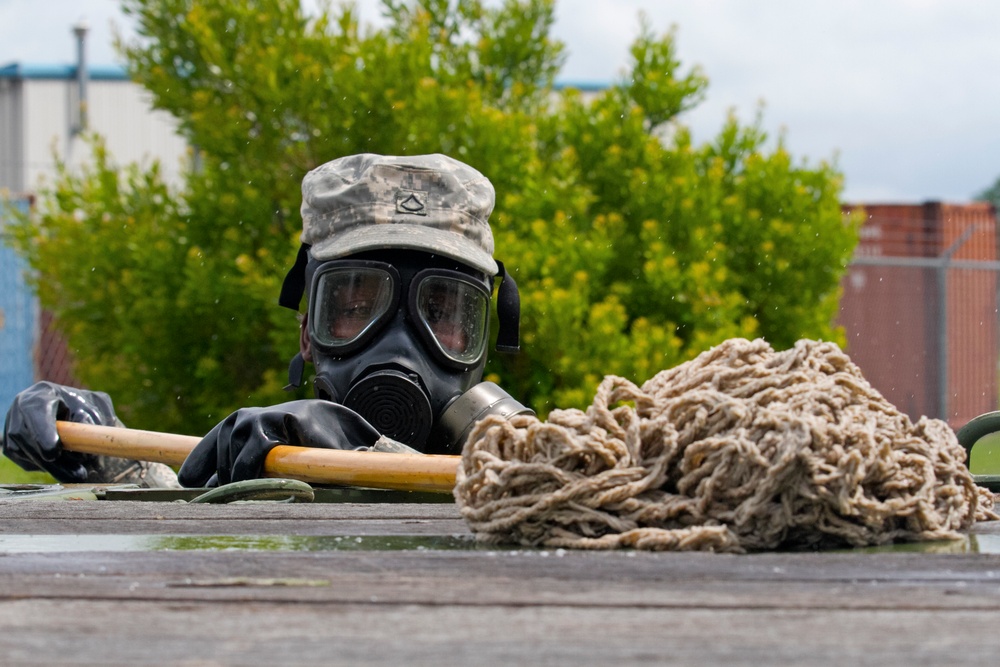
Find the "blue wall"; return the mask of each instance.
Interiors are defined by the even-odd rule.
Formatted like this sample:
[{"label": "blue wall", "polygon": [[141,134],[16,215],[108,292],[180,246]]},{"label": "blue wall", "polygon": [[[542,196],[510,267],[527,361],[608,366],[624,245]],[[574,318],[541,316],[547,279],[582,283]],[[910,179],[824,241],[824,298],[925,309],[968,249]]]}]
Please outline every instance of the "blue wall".
[{"label": "blue wall", "polygon": [[[0,421],[5,414],[16,393],[33,383],[33,345],[36,327],[37,304],[33,292],[26,283],[24,276],[26,265],[14,251],[0,241]],[[0,233],[10,215],[4,202],[0,200]],[[28,201],[16,200],[10,204],[21,210],[28,210]]]}]

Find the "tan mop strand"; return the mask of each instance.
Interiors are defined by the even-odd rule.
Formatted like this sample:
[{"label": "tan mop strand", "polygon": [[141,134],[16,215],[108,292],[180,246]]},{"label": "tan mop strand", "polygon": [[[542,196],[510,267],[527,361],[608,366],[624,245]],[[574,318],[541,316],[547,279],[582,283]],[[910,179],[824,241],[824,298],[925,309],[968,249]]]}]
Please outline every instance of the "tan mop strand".
[{"label": "tan mop strand", "polygon": [[941,420],[922,418],[915,424],[872,388],[846,354],[832,343],[803,340],[787,351],[774,352],[764,340],[732,339],[677,367],[659,373],[640,388],[624,378],[607,376],[588,410],[555,410],[545,422],[534,417],[488,418],[475,428],[464,448],[454,493],[462,514],[480,541],[555,548],[743,551],[844,545],[863,546],[899,541],[953,539],[977,520],[994,520],[992,493],[975,485],[954,432]]}]

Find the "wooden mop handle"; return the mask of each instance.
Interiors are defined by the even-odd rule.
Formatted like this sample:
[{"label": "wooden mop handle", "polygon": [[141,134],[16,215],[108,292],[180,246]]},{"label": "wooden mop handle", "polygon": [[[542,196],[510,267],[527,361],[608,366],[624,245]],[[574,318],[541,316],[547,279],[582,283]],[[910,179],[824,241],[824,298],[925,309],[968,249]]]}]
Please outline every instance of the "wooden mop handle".
[{"label": "wooden mop handle", "polygon": [[[424,455],[300,447],[280,445],[271,450],[265,460],[264,476],[296,479],[310,483],[335,484],[385,489],[450,493],[454,487],[460,456]],[[159,462],[179,467],[199,441],[199,437],[59,421],[57,427],[64,449],[77,452]]]}]

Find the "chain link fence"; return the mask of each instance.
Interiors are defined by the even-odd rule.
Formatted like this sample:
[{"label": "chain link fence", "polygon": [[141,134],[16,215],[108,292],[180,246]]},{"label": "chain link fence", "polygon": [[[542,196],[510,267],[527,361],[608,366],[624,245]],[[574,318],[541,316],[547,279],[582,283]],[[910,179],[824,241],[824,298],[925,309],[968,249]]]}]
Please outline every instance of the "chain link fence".
[{"label": "chain link fence", "polygon": [[[48,380],[72,386],[80,386],[73,372],[72,356],[50,313],[39,307],[33,290],[27,282],[27,264],[7,245],[0,241],[0,419],[17,393],[39,380]],[[27,211],[31,201],[25,198],[0,201],[0,237],[11,214],[10,208]]]},{"label": "chain link fence", "polygon": [[996,224],[991,210],[982,209],[987,215],[965,216],[951,212],[937,220],[930,216],[921,221],[873,217],[862,231],[861,243],[844,279],[839,321],[848,334],[847,351],[876,389],[914,420],[922,415],[944,419],[956,429],[975,416],[998,408],[998,285],[1000,262],[996,261]]},{"label": "chain link fence", "polygon": [[[0,241],[0,404],[4,412],[17,392],[33,382],[34,372],[32,360],[36,329],[37,306],[33,293],[25,282],[25,263],[12,249]],[[4,232],[5,225],[11,213],[9,208],[27,211],[30,201],[23,199],[6,201],[0,200],[0,240]]]}]

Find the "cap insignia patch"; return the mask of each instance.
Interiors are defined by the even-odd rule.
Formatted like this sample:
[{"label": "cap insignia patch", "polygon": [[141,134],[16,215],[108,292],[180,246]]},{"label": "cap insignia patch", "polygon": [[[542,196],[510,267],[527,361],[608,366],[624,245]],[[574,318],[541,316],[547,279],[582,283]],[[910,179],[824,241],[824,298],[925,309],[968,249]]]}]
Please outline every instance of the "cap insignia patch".
[{"label": "cap insignia patch", "polygon": [[405,190],[401,190],[396,192],[396,212],[405,214],[426,215],[425,202],[426,193]]}]

